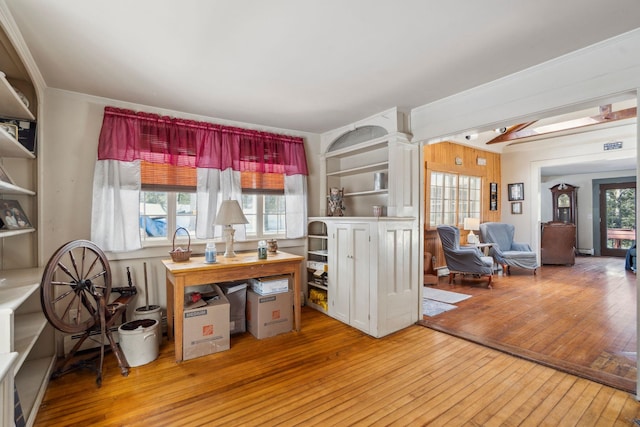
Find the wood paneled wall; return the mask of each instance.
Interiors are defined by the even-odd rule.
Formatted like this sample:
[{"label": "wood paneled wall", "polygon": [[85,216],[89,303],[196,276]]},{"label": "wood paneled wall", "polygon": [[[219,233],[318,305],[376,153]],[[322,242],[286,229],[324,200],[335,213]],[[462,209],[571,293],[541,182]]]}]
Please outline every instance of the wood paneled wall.
[{"label": "wood paneled wall", "polygon": [[[500,154],[486,151],[449,142],[441,142],[441,143],[423,146],[424,152],[425,182],[423,187],[425,192],[425,236],[424,248],[426,257],[429,254],[436,257],[436,262],[430,268],[432,274],[436,268],[446,266],[439,239],[435,228],[430,228],[428,223],[430,190],[429,185],[430,172],[434,171],[454,173],[482,177],[482,205],[481,222],[487,222],[492,221],[499,222],[502,202],[501,197],[501,177]],[[489,185],[493,182],[498,183],[498,197],[497,210],[491,212],[489,199],[490,195]],[[461,238],[465,241],[467,232],[463,230],[460,223]],[[478,159],[484,159],[486,165],[479,164]]]}]

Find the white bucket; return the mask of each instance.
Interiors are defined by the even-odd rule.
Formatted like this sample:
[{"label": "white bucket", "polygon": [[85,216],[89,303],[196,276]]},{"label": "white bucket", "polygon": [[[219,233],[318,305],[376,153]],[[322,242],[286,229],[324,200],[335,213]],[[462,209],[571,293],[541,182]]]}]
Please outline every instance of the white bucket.
[{"label": "white bucket", "polygon": [[161,309],[159,305],[150,305],[136,308],[133,314],[133,320],[148,319],[152,319],[158,321],[158,346],[162,341],[162,314]]},{"label": "white bucket", "polygon": [[159,321],[152,319],[140,319],[127,322],[119,326],[118,330],[119,334],[119,344],[130,367],[134,367],[144,365],[158,358],[159,350],[158,338],[159,334]]}]

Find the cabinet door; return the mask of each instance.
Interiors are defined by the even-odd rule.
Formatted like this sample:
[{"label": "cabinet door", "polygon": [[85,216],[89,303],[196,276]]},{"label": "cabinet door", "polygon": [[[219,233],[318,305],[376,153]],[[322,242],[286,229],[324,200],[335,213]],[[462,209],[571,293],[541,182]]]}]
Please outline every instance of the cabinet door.
[{"label": "cabinet door", "polygon": [[329,313],[332,317],[366,332],[370,330],[370,276],[371,272],[370,257],[370,227],[368,223],[337,223],[329,226],[329,291],[330,298]]},{"label": "cabinet door", "polygon": [[350,325],[359,329],[365,332],[369,332],[370,328],[370,300],[371,296],[370,283],[370,278],[372,267],[370,260],[370,229],[369,224],[352,224],[350,235],[351,239],[351,257],[352,271],[350,289]]},{"label": "cabinet door", "polygon": [[349,291],[350,287],[349,282],[351,276],[352,268],[349,245],[351,228],[349,224],[332,224],[328,226],[329,248],[329,280],[328,284],[329,290],[329,314],[333,317],[345,323],[349,323]]},{"label": "cabinet door", "polygon": [[422,275],[417,273],[419,246],[417,224],[409,221],[380,223],[379,230],[378,283],[377,288],[378,292],[377,323],[379,336],[394,332],[418,321],[419,294],[419,289],[422,285],[421,281]]}]

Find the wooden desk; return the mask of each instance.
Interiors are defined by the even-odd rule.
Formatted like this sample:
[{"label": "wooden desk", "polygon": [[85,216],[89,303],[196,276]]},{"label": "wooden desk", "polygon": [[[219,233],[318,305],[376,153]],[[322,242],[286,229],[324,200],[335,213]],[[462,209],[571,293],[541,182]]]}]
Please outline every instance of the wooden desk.
[{"label": "wooden desk", "polygon": [[269,252],[267,260],[259,260],[255,251],[247,253],[238,253],[235,257],[229,258],[219,255],[215,264],[208,264],[204,262],[204,257],[191,257],[190,261],[177,263],[169,259],[162,261],[166,268],[167,322],[169,339],[174,339],[176,363],[183,360],[183,333],[184,293],[185,287],[189,286],[257,278],[278,275],[291,274],[293,278],[294,310],[294,330],[299,332],[301,325],[301,309],[300,305],[301,279],[301,268],[304,257],[278,251],[275,255]]}]

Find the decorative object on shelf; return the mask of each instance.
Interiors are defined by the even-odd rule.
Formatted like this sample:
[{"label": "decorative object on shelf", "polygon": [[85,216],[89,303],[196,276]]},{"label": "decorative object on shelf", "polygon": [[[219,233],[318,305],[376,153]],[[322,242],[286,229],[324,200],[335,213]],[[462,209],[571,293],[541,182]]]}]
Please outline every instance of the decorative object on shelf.
[{"label": "decorative object on shelf", "polygon": [[387,187],[387,183],[386,174],[383,172],[378,172],[374,173],[374,190],[378,191],[379,190],[386,189]]},{"label": "decorative object on shelf", "polygon": [[383,207],[379,205],[375,205],[374,207],[373,205],[373,215],[374,217],[378,217],[382,216],[383,208]]},{"label": "decorative object on shelf", "polygon": [[[173,250],[169,252],[173,261],[176,262],[184,262],[189,260],[191,255],[192,251],[190,247],[190,235],[187,229],[182,227],[178,227],[174,232],[173,241]],[[188,244],[187,250],[180,247],[176,248],[175,245],[175,239],[177,234],[179,230],[185,231],[189,239]]]},{"label": "decorative object on shelf", "polygon": [[18,97],[24,105],[28,108],[29,108],[30,104],[28,98],[19,90],[13,86],[12,87],[12,88]]},{"label": "decorative object on shelf", "polygon": [[512,184],[508,184],[508,197],[509,201],[520,201],[524,200],[524,187],[523,183],[516,183]]},{"label": "decorative object on shelf", "polygon": [[489,206],[490,211],[497,211],[498,209],[498,184],[494,182],[491,182],[490,185],[490,208]]},{"label": "decorative object on shelf", "polygon": [[32,153],[35,153],[36,149],[36,122],[28,120],[0,117],[0,127],[7,131],[6,127],[15,128],[15,134],[9,133],[17,139],[19,143]]},{"label": "decorative object on shelf", "polygon": [[479,237],[472,232],[479,231],[480,227],[480,218],[464,218],[463,224],[463,228],[469,231],[467,238],[467,243],[471,245],[475,245],[479,243]]},{"label": "decorative object on shelf", "polygon": [[216,261],[216,254],[217,256],[216,246],[214,242],[208,242],[206,243],[205,252],[205,262],[208,263],[215,263]]},{"label": "decorative object on shelf", "polygon": [[455,164],[458,165],[462,165],[463,163],[463,161],[461,157],[456,157],[455,160]]},{"label": "decorative object on shelf", "polygon": [[16,125],[9,123],[0,123],[0,128],[10,135],[12,137],[15,139],[19,138],[18,137],[18,128]]},{"label": "decorative object on shelf", "polygon": [[214,224],[224,226],[223,231],[225,242],[225,250],[224,257],[235,257],[236,255],[234,249],[234,238],[235,230],[233,229],[233,225],[238,224],[248,224],[249,222],[243,213],[238,201],[230,199],[223,201],[217,214]]},{"label": "decorative object on shelf", "polygon": [[273,254],[277,253],[278,249],[278,244],[276,239],[269,239],[271,240],[267,240],[268,250],[268,252]]},{"label": "decorative object on shelf", "polygon": [[4,182],[8,184],[15,185],[13,181],[6,171],[4,169],[0,163],[0,181]]},{"label": "decorative object on shelf", "polygon": [[522,202],[515,202],[511,203],[511,213],[514,214],[522,214]]},{"label": "decorative object on shelf", "polygon": [[26,215],[22,209],[18,201],[14,200],[2,200],[0,217],[5,228],[10,229],[17,229],[30,228],[32,227]]},{"label": "decorative object on shelf", "polygon": [[328,216],[344,216],[344,211],[346,208],[343,203],[343,199],[344,189],[340,189],[335,187],[331,187],[328,198],[329,208]]}]

